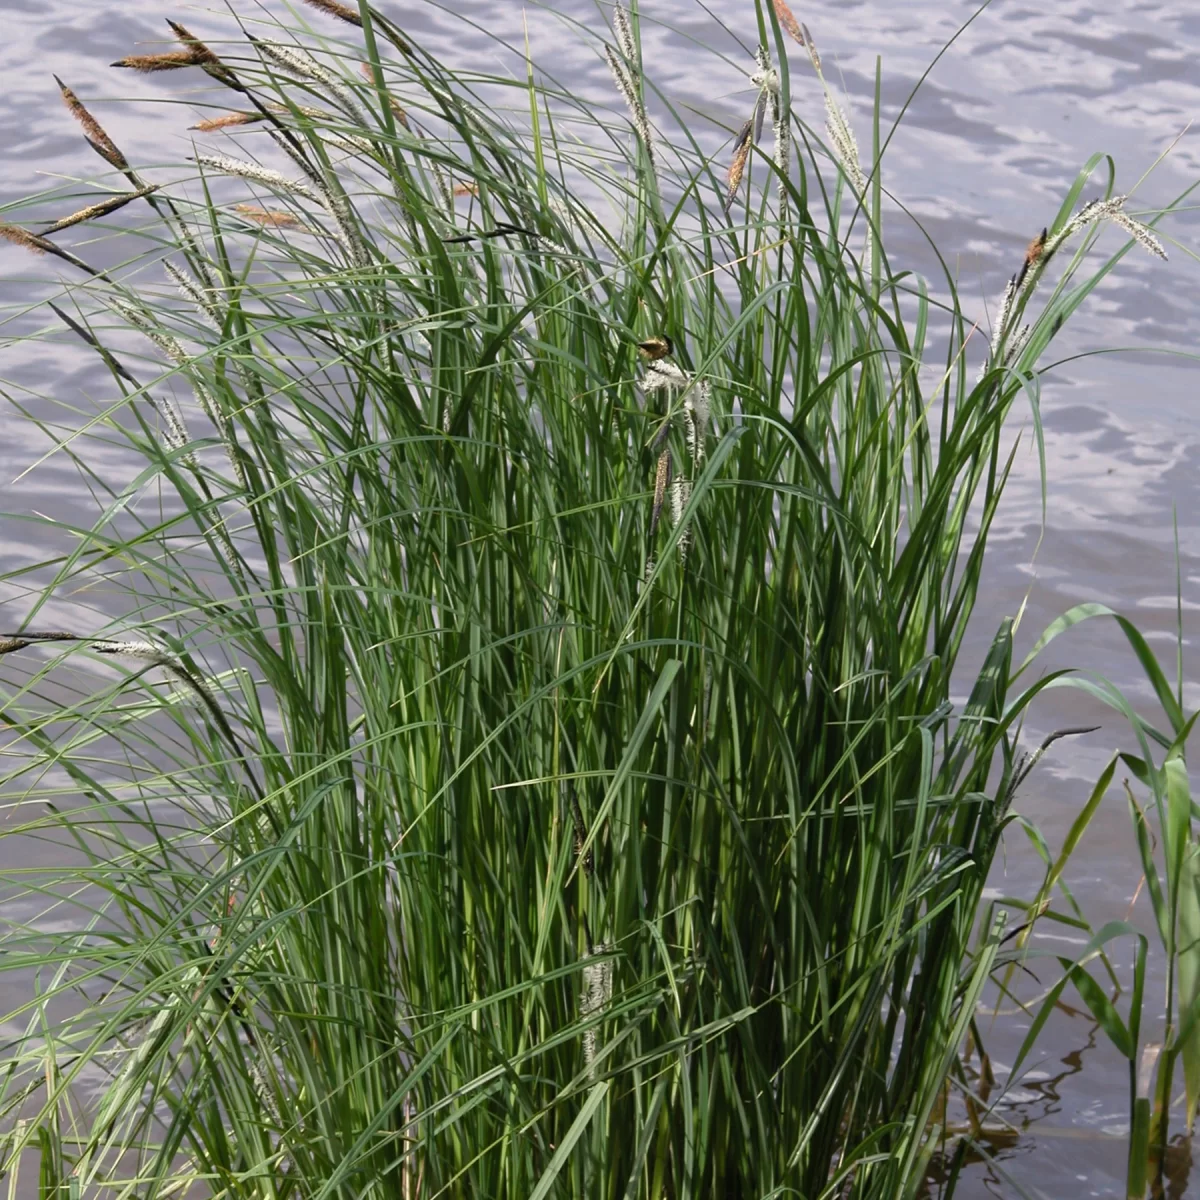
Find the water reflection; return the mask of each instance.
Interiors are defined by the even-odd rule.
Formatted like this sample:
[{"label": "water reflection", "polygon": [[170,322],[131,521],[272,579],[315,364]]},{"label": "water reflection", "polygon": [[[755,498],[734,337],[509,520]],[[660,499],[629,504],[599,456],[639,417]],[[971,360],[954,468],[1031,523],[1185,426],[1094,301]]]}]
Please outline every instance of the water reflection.
[{"label": "water reflection", "polygon": [[[920,1200],[941,1200],[954,1180],[956,1200],[1010,1199],[1026,1196],[1058,1200],[1067,1195],[1125,1196],[1124,1178],[1127,1160],[1128,1111],[1117,1108],[1118,1097],[1104,1096],[1101,1103],[1109,1110],[1090,1127],[1079,1122],[1078,1097],[1086,1088],[1088,1059],[1110,1048],[1101,1026],[1081,1010],[1060,1002],[1055,1008],[1075,1024],[1084,1023],[1082,1040],[1056,1060],[1060,1069],[1048,1073],[1044,1067],[1024,1071],[1018,1083],[997,1095],[996,1071],[986,1057],[973,1056],[964,1062],[956,1101],[948,1115],[948,1131],[955,1140],[933,1156]],[[1168,1145],[1163,1173],[1164,1188],[1152,1190],[1153,1200],[1187,1200],[1193,1169],[1192,1139],[1180,1133]],[[1070,1171],[1047,1170],[1051,1158],[1061,1161]],[[1061,1190],[1072,1176],[1077,1190]],[[1047,1179],[1058,1181],[1047,1192]]]},{"label": "water reflection", "polygon": [[[970,27],[917,94],[887,155],[885,183],[920,219],[952,264],[963,293],[993,303],[1031,234],[1048,223],[1081,164],[1098,149],[1114,155],[1120,187],[1128,187],[1200,109],[1200,10],[1193,0],[1067,0],[1035,5],[997,2]],[[1182,359],[1108,356],[1071,362],[1045,378],[1042,407],[1049,486],[1043,530],[1041,481],[1030,428],[992,539],[973,639],[963,654],[969,668],[980,660],[999,618],[1025,606],[1018,655],[1062,609],[1083,600],[1101,600],[1136,617],[1152,641],[1173,633],[1175,569],[1172,514],[1178,512],[1186,625],[1200,598],[1200,447],[1194,377]],[[118,143],[162,162],[192,152],[178,115],[190,99],[182,84],[113,78],[106,64],[133,46],[161,41],[163,15],[182,15],[152,0],[6,0],[0,56],[0,203],[46,187],[47,175],[85,172],[76,128],[59,104],[52,71],[92,102]],[[1058,1064],[1053,1074],[1026,1078],[997,1103],[963,1168],[959,1196],[1123,1196],[1127,1074],[1123,1062],[1080,1014],[1063,1009],[1038,1044]],[[807,0],[802,14],[820,45],[831,83],[848,90],[847,109],[865,146],[879,54],[884,117],[895,117],[933,56],[976,8],[975,0]],[[505,56],[488,31],[547,65],[583,93],[615,106],[604,61],[569,25],[598,28],[608,13],[591,0],[555,0],[544,7],[464,0],[451,6],[376,0],[445,61],[524,77],[519,54]],[[749,0],[642,0],[648,66],[665,96],[712,127],[736,128],[746,99],[745,49]],[[1200,209],[1168,226],[1182,244],[1166,268],[1131,259],[1096,293],[1064,343],[1063,355],[1109,346],[1170,346],[1191,353],[1200,301],[1200,270],[1188,256]],[[1124,804],[1116,794],[1103,804],[1069,875],[1072,890],[1094,925],[1123,916],[1140,874]],[[1127,745],[1125,730],[1103,711],[1104,730],[1056,752],[1019,804],[1056,848],[1114,745]],[[56,360],[30,347],[6,351],[0,373],[27,386],[35,415],[46,417],[96,387],[94,366],[63,351]],[[46,512],[72,525],[92,516],[74,471],[55,459],[12,488],[5,507]],[[1139,668],[1110,630],[1088,627],[1055,647],[1047,667],[1087,661],[1139,696]],[[1186,136],[1138,192],[1138,210],[1166,203],[1200,173],[1199,134]],[[905,269],[931,272],[930,253],[918,228],[892,211],[887,218],[888,253]],[[1045,693],[1029,717],[1028,742],[1091,717],[1064,692]],[[1029,895],[1041,876],[1041,865],[1015,837],[996,884],[1007,895]],[[0,446],[0,476],[13,481],[46,449],[28,429],[17,425]],[[799,116],[820,127],[821,95],[802,58],[793,61],[793,95]],[[42,556],[42,547],[11,529],[0,549],[0,570],[11,571]],[[1168,1196],[1183,1198],[1189,1186],[1190,1145],[1180,1140],[1167,1154]],[[990,1036],[995,1056],[1014,1058],[1027,1026],[1010,1019]],[[136,108],[111,101],[131,92],[179,102]],[[222,38],[219,14],[196,13],[196,32]],[[931,1197],[942,1186],[949,1163],[940,1157],[930,1170]],[[1152,958],[1147,994],[1161,994],[1162,962]],[[10,285],[4,296],[16,306],[23,289]],[[27,606],[27,594],[12,592],[12,609]],[[6,258],[3,272],[33,270]],[[984,1092],[977,1065],[967,1084]],[[121,463],[91,464],[120,474]]]}]

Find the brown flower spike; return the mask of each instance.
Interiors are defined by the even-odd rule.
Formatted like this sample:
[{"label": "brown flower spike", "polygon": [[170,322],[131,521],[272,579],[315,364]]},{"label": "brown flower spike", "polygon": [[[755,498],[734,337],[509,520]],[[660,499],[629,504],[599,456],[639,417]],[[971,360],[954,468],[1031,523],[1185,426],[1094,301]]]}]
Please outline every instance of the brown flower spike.
[{"label": "brown flower spike", "polygon": [[[411,128],[405,109],[388,93],[386,98],[393,114],[402,127],[411,132]],[[370,63],[361,63],[360,72],[367,81],[373,85],[375,84],[375,77],[373,69]]]},{"label": "brown flower spike", "polygon": [[261,225],[274,227],[289,228],[303,228],[301,221],[293,214],[285,211],[266,209],[248,204],[236,204],[233,209],[246,219]]},{"label": "brown flower spike", "polygon": [[655,488],[650,527],[650,537],[654,536],[659,523],[666,493],[670,486],[672,475],[672,457],[669,447],[662,451],[657,463],[656,470]]},{"label": "brown flower spike", "polygon": [[329,15],[358,27],[362,27],[362,21],[359,13],[336,0],[305,0],[310,6]]},{"label": "brown flower spike", "polygon": [[199,64],[197,59],[191,51],[181,50],[155,55],[130,55],[111,63],[113,67],[135,70],[141,73],[149,73],[186,68]]},{"label": "brown flower spike", "polygon": [[168,19],[167,23],[178,40],[184,45],[184,49],[155,55],[132,55],[116,61],[111,66],[130,69],[143,73],[153,73],[199,66],[213,77],[224,83],[237,87],[233,74],[209,48],[179,23]]},{"label": "brown flower spike", "polygon": [[202,120],[190,127],[194,131],[209,132],[231,127],[245,125],[261,121],[265,119],[264,115],[259,113],[237,112],[233,112]]},{"label": "brown flower spike", "polygon": [[673,354],[673,343],[669,337],[663,335],[653,337],[638,343],[638,350],[647,361],[656,361]]},{"label": "brown flower spike", "polygon": [[781,27],[801,46],[805,46],[807,43],[800,25],[785,0],[774,0],[774,8]]},{"label": "brown flower spike", "polygon": [[131,192],[116,195],[87,207],[61,219],[42,231],[42,237],[64,230],[80,223],[110,214],[116,211],[135,200],[152,194],[158,190],[160,185],[150,185]]},{"label": "brown flower spike", "polygon": [[733,156],[727,173],[726,192],[723,205],[726,216],[728,217],[741,183],[752,147],[752,137],[754,122],[753,117],[741,129],[735,141]]},{"label": "brown flower spike", "polygon": [[1022,266],[1017,278],[1017,288],[1022,285],[1030,269],[1038,265],[1044,259],[1048,235],[1048,229],[1044,227],[1040,234],[1032,240],[1026,250]]},{"label": "brown flower spike", "polygon": [[112,166],[119,170],[127,170],[129,165],[125,157],[100,125],[71,89],[55,74],[55,79],[67,108],[83,128],[86,139],[95,151]]},{"label": "brown flower spike", "polygon": [[[363,24],[360,14],[356,9],[336,0],[305,0],[311,7],[328,15],[361,28]],[[402,53],[407,54],[411,53],[411,47],[391,25],[391,23],[372,12],[375,21],[382,34]]]}]

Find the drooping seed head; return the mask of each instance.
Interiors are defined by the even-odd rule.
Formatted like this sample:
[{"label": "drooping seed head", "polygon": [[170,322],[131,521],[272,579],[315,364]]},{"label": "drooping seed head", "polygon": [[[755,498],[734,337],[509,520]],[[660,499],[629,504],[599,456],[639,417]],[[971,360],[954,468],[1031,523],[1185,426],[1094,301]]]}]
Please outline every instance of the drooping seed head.
[{"label": "drooping seed head", "polygon": [[[591,948],[586,956],[579,1002],[581,1017],[587,1018],[603,1011],[610,1003],[613,987],[613,961],[610,957],[597,960],[599,955],[610,955],[614,949],[611,945],[600,943]],[[593,1066],[596,1055],[596,1032],[594,1028],[585,1031],[583,1042],[585,1063],[589,1068]]]},{"label": "drooping seed head", "polygon": [[617,87],[628,106],[634,127],[646,151],[652,171],[656,168],[656,161],[652,131],[636,85],[626,66],[611,47],[606,45],[604,49],[606,59]]},{"label": "drooping seed head", "polygon": [[694,470],[699,468],[704,459],[706,438],[708,433],[711,419],[711,406],[712,400],[711,385],[707,379],[699,379],[687,392],[685,402],[685,412],[688,419],[688,441]]},{"label": "drooping seed head", "polygon": [[[691,496],[692,484],[684,475],[678,475],[672,483],[672,521],[675,526],[681,526],[686,508]],[[691,539],[691,523],[681,529],[677,543],[677,547],[681,562],[685,563]]]},{"label": "drooping seed head", "polygon": [[1150,253],[1162,259],[1167,261],[1167,254],[1161,242],[1147,225],[1131,217],[1121,209],[1111,214],[1110,218],[1112,222],[1127,233],[1145,249]]},{"label": "drooping seed head", "polygon": [[349,88],[311,56],[296,48],[273,42],[253,39],[254,44],[264,56],[289,73],[316,85],[356,123],[360,125],[366,124],[357,101]]}]

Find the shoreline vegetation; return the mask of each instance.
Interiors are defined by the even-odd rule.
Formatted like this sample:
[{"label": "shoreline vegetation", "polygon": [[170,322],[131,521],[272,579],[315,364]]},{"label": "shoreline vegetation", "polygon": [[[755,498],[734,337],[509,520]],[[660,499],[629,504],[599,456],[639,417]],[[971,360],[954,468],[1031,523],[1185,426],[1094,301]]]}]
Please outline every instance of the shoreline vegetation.
[{"label": "shoreline vegetation", "polygon": [[[1022,1059],[1065,985],[1076,989],[1131,1065],[1130,1195],[1142,1196],[1166,1156],[1172,1088],[1200,1093],[1200,864],[1182,755],[1194,718],[1134,627],[1118,619],[1165,711],[1160,733],[1102,681],[1086,685],[1129,719],[1141,751],[1114,759],[1036,898],[997,906],[983,891],[1020,787],[1041,756],[1018,750],[1023,716],[1043,688],[1084,682],[1037,666],[1040,648],[1103,606],[1073,609],[1017,664],[1012,620],[1000,624],[963,707],[950,700],[992,525],[1016,451],[1009,413],[1022,405],[1039,440],[1039,364],[1059,330],[1130,248],[1167,252],[1095,157],[1015,268],[987,329],[966,314],[949,269],[933,289],[888,259],[882,112],[859,128],[826,80],[813,37],[781,0],[748,6],[745,123],[723,131],[674,110],[642,60],[641,18],[617,4],[595,47],[613,79],[614,104],[591,106],[529,63],[523,80],[453,72],[367,3],[304,0],[281,25],[246,5],[228,42],[207,44],[171,20],[169,48],[119,59],[116,69],[209,80],[186,180],[139,166],[65,80],[58,89],[110,181],[66,215],[56,192],[3,214],[0,240],[62,262],[65,282],[45,324],[92,356],[109,400],[67,431],[30,413],[97,502],[90,528],[45,524],[48,554],[22,624],[0,635],[8,757],[3,835],[52,859],[5,875],[0,969],[29,999],[5,1017],[2,1168],[14,1189],[34,1170],[41,1196],[403,1197],[879,1198],[924,1196],[936,1154],[946,1197],[989,1120],[963,1066],[984,1045],[974,1018],[986,986],[1026,969],[1032,921],[1061,918],[1062,870],[1122,762],[1144,794],[1129,797],[1170,972],[1167,1045],[1151,1051],[1138,1033],[1148,943],[1130,927],[1105,926],[1042,999]],[[1128,1018],[1092,975],[1110,942],[1133,936],[1139,948]],[[47,629],[45,612],[90,590],[121,615],[88,628]],[[815,71],[826,111],[796,112],[790,78]],[[117,444],[139,469],[120,475],[88,446]],[[1107,225],[1128,237],[1107,259],[1092,250]]]}]

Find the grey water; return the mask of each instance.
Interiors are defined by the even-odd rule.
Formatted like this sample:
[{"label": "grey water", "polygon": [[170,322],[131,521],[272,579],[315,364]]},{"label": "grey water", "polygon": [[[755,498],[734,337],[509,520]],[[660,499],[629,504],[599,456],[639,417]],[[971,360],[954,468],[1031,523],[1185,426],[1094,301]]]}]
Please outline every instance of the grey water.
[{"label": "grey water", "polygon": [[[863,147],[868,146],[878,60],[885,123],[907,109],[886,153],[887,244],[893,264],[937,278],[927,236],[938,247],[986,343],[989,314],[1030,239],[1052,221],[1078,170],[1096,153],[1112,156],[1116,191],[1132,193],[1130,212],[1154,215],[1200,179],[1200,134],[1189,127],[1200,112],[1200,6],[1185,0],[998,0],[982,11],[961,0],[799,0],[792,6],[810,29]],[[1023,656],[1049,621],[1077,603],[1095,600],[1134,618],[1166,665],[1174,665],[1178,581],[1182,604],[1185,706],[1200,704],[1195,642],[1200,595],[1200,437],[1194,346],[1200,327],[1200,281],[1194,205],[1188,198],[1160,227],[1171,261],[1131,252],[1099,287],[1053,347],[1040,393],[1047,481],[1044,509],[1033,421],[1026,416],[1015,469],[995,533],[966,664],[977,665],[1000,618],[1019,613],[1018,650]],[[158,0],[0,0],[0,205],[98,170],[58,97],[53,71],[85,98],[119,144],[145,162],[180,162],[192,149],[186,127],[199,114],[187,86],[113,72],[111,60],[161,45],[166,17],[179,18],[203,37],[231,29],[219,7]],[[1033,1055],[987,1121],[994,1160],[967,1166],[959,1196],[1123,1197],[1129,1078],[1127,1066],[1080,1004],[1070,1001],[1048,1023]],[[518,76],[526,36],[534,59],[575,90],[618,106],[603,59],[573,26],[602,29],[607,11],[588,0],[522,5],[509,0],[461,0],[453,6],[380,0],[380,6],[445,61],[478,72]],[[665,97],[707,131],[738,128],[753,94],[747,79],[757,32],[750,0],[642,0],[645,68]],[[1119,717],[1076,691],[1044,692],[1031,712],[1024,739],[1031,747],[1056,728],[1099,724],[1095,733],[1056,742],[1016,800],[1056,851],[1113,749],[1134,747]],[[1065,877],[1092,925],[1125,918],[1150,929],[1126,801],[1116,786],[1103,802]],[[86,525],[95,511],[74,470],[31,425],[8,419],[0,449],[4,511],[41,513]],[[34,414],[66,421],[66,406],[104,398],[107,379],[82,355],[29,343],[0,355],[0,377],[17,384]],[[1035,672],[1078,663],[1107,676],[1153,718],[1154,697],[1113,621],[1092,621],[1052,644]],[[1001,1087],[1030,1018],[996,997],[979,1021]],[[991,888],[995,897],[1031,897],[1041,869],[1026,837],[1014,826]],[[12,247],[0,249],[0,318],[20,309],[23,277],[54,272]],[[790,46],[791,93],[798,115],[820,130],[822,97],[802,49]],[[9,522],[0,534],[0,573],[44,557],[32,526]],[[1200,1171],[1189,1182],[1190,1146],[1172,1150],[1172,1196],[1200,1195]],[[1071,957],[1087,939],[1067,926],[1045,925],[1037,943]],[[11,586],[0,595],[0,625],[18,621],[29,598]],[[1153,951],[1148,1013],[1161,1006],[1166,967]],[[1098,196],[1108,181],[1104,159],[1082,196]],[[1133,945],[1117,945],[1113,962],[1127,979]],[[1051,965],[1022,993],[1034,996],[1056,978]],[[173,101],[148,107],[115,102],[130,95]],[[131,471],[116,447],[100,469]],[[253,0],[230,0],[234,10],[253,18]],[[1143,1034],[1161,1041],[1161,1021]],[[1100,248],[1121,245],[1111,232]]]}]

